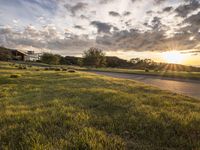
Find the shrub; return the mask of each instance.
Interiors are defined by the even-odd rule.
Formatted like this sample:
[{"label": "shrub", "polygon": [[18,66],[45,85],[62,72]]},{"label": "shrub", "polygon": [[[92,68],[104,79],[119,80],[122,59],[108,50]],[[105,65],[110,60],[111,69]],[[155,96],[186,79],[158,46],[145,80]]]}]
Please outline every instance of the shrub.
[{"label": "shrub", "polygon": [[23,66],[23,69],[28,69],[27,66]]},{"label": "shrub", "polygon": [[68,72],[71,73],[75,73],[76,71],[72,69],[69,69]]},{"label": "shrub", "polygon": [[21,70],[23,69],[27,69],[27,66],[23,66],[21,65],[17,68]]},{"label": "shrub", "polygon": [[67,71],[67,69],[66,68],[62,68],[62,71]]},{"label": "shrub", "polygon": [[159,72],[159,70],[157,69],[155,69],[154,72]]},{"label": "shrub", "polygon": [[41,58],[41,62],[54,65],[58,65],[60,61],[61,56],[48,53],[44,53]]},{"label": "shrub", "polygon": [[21,76],[18,74],[12,74],[11,73],[10,78],[17,78]]},{"label": "shrub", "polygon": [[51,67],[49,67],[48,70],[55,70],[55,68]]},{"label": "shrub", "polygon": [[62,69],[60,68],[55,68],[55,71],[62,71]]},{"label": "shrub", "polygon": [[149,72],[149,69],[145,69],[145,72]]},{"label": "shrub", "polygon": [[50,68],[44,68],[45,72],[46,71],[50,70]]},{"label": "shrub", "polygon": [[23,66],[20,65],[19,67],[18,65],[18,69],[23,69]]}]

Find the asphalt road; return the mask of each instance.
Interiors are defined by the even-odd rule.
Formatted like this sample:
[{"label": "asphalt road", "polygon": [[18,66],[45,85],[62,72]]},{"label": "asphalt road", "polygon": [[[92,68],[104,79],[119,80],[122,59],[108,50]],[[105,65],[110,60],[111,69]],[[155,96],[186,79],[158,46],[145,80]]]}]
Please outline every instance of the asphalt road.
[{"label": "asphalt road", "polygon": [[123,73],[102,72],[95,71],[89,71],[97,74],[104,75],[119,78],[131,79],[136,80],[142,82],[146,84],[149,84],[161,88],[159,89],[168,90],[177,93],[185,95],[196,98],[200,100],[200,81],[196,80],[178,79],[171,78],[165,77],[160,77],[148,75],[139,75]]}]

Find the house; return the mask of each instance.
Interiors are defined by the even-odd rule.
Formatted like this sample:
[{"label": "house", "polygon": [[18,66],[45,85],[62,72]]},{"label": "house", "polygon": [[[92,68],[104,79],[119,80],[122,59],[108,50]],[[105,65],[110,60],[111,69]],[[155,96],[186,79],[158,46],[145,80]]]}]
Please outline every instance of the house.
[{"label": "house", "polygon": [[27,54],[25,52],[18,50],[11,50],[12,52],[11,51],[13,58],[13,60],[16,60],[25,61],[26,59]]},{"label": "house", "polygon": [[27,54],[25,52],[18,50],[3,48],[1,46],[0,51],[0,55],[3,59],[4,57],[4,60],[14,60],[25,61],[25,58]]},{"label": "house", "polygon": [[36,53],[33,51],[27,51],[25,59],[27,61],[36,61],[40,60],[40,59],[42,55],[42,53]]},{"label": "house", "polygon": [[10,49],[2,47],[0,47],[0,60],[8,61],[9,60],[25,61],[35,61],[40,60],[40,59],[42,55],[42,53],[36,53],[33,51],[29,51],[25,52],[20,50]]}]

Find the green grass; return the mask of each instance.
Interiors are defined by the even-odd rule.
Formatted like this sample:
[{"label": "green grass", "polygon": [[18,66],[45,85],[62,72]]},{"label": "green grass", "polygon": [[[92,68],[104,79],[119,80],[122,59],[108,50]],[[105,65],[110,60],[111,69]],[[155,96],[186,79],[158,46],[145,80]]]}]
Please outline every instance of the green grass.
[{"label": "green grass", "polygon": [[189,79],[200,80],[200,72],[192,72],[176,71],[161,71],[157,72],[153,70],[149,70],[149,72],[145,72],[145,70],[129,69],[110,68],[88,68],[88,70],[95,71],[103,71],[108,72],[125,73],[131,74],[146,75],[151,75],[165,77],[178,78],[185,79]]},{"label": "green grass", "polygon": [[[154,88],[135,81],[111,78],[92,74],[79,72],[73,73],[58,71],[37,71],[34,69],[20,70],[5,63],[0,63],[0,149],[5,150],[9,149],[26,150],[30,149],[41,150],[63,149],[114,150],[122,149],[153,150],[160,150],[164,149],[169,150],[177,149],[184,150],[196,150],[200,149],[200,101],[195,99]],[[10,78],[11,73],[21,75],[17,78]]]}]

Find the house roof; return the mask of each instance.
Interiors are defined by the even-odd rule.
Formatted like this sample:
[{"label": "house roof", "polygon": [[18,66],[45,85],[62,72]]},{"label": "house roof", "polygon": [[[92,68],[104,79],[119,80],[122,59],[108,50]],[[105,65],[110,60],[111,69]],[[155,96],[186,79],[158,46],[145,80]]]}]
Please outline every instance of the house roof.
[{"label": "house roof", "polygon": [[10,50],[12,51],[16,51],[22,54],[27,55],[26,53],[20,50]]}]

